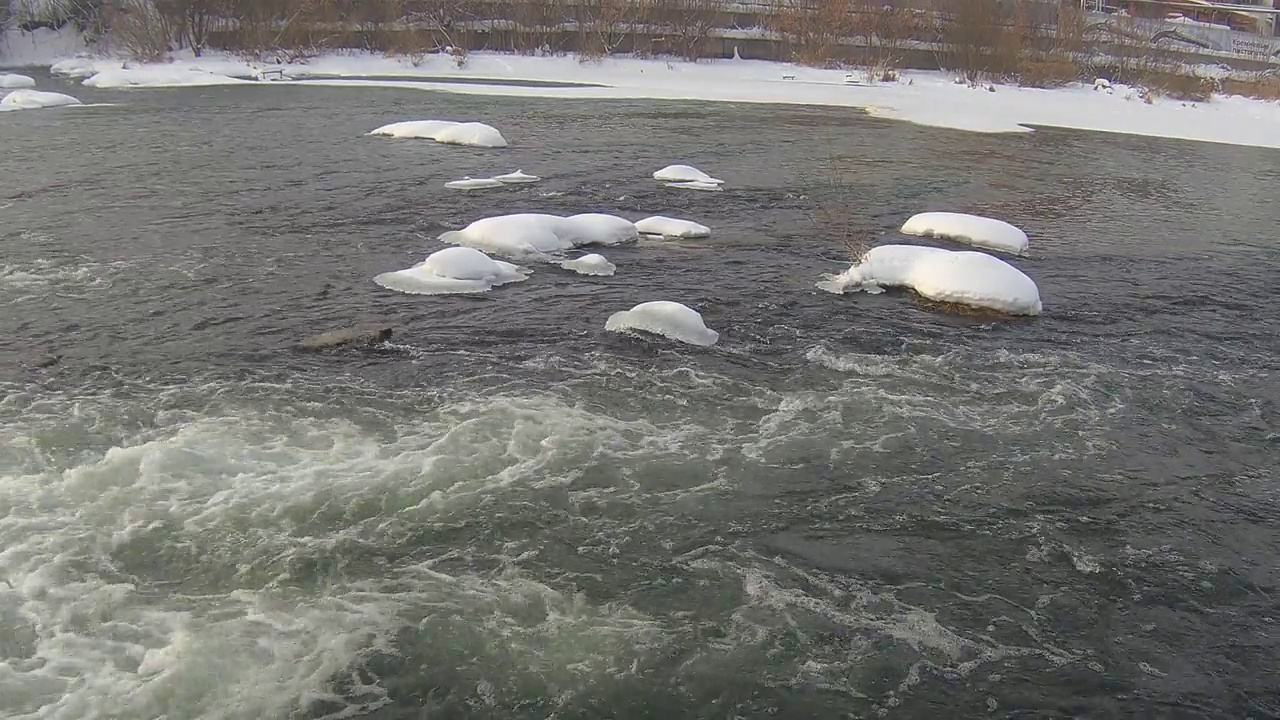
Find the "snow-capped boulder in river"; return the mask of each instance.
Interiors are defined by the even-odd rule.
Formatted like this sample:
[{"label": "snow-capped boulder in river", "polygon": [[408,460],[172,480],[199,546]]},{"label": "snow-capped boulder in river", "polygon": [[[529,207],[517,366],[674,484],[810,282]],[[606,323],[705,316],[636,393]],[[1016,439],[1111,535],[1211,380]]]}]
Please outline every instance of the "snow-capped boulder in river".
[{"label": "snow-capped boulder in river", "polygon": [[716,331],[707,328],[700,313],[680,303],[668,301],[654,301],[638,304],[630,310],[615,313],[608,318],[605,328],[609,331],[618,332],[641,331],[661,335],[670,339],[701,346],[710,346],[717,342],[719,335]]},{"label": "snow-capped boulder in river", "polygon": [[602,276],[613,276],[617,267],[602,255],[591,253],[575,259],[562,261],[559,266],[583,275]]},{"label": "snow-capped boulder in river", "polygon": [[34,79],[28,76],[17,74],[13,74],[0,72],[0,89],[19,89],[34,88],[36,84]]},{"label": "snow-capped boulder in river", "polygon": [[433,253],[421,263],[409,269],[380,274],[373,279],[375,283],[385,288],[405,293],[426,295],[472,293],[485,292],[498,285],[525,280],[528,276],[528,272],[510,263],[494,260],[474,249],[462,247],[452,247]]},{"label": "snow-capped boulder in river", "polygon": [[77,99],[64,94],[24,89],[20,89],[9,93],[0,99],[0,111],[39,109],[83,104]]},{"label": "snow-capped boulder in river", "polygon": [[908,219],[901,228],[902,234],[924,237],[935,237],[971,245],[977,247],[1015,254],[1024,254],[1028,247],[1028,236],[1020,229],[1006,222],[991,218],[967,214],[948,212],[927,212],[915,215]]},{"label": "snow-capped boulder in river", "polygon": [[668,183],[697,183],[715,185],[721,185],[723,181],[712,177],[697,168],[687,165],[677,164],[665,167],[652,174],[655,180]]},{"label": "snow-capped boulder in river", "polygon": [[662,216],[654,216],[635,222],[636,228],[642,234],[647,235],[680,238],[705,238],[710,236],[711,232],[710,228],[695,222]]},{"label": "snow-capped boulder in river", "polygon": [[828,276],[817,284],[819,288],[836,294],[862,290],[876,294],[886,287],[907,287],[929,300],[964,305],[1014,315],[1038,315],[1043,310],[1037,284],[1018,269],[996,257],[976,251],[953,251],[928,247],[901,245],[887,245],[873,248],[857,263],[840,275]]},{"label": "snow-capped boulder in river", "polygon": [[430,139],[440,143],[491,148],[503,148],[508,146],[508,142],[497,129],[485,123],[426,120],[424,121],[408,121],[389,124],[373,130],[368,134],[401,138],[417,138]]},{"label": "snow-capped boulder in river", "polygon": [[55,76],[75,78],[79,78],[91,76],[97,72],[97,65],[94,60],[86,58],[70,58],[54,63],[50,68],[50,73]]},{"label": "snow-capped boulder in river", "polygon": [[537,176],[526,174],[521,170],[501,175],[495,176],[492,179],[504,184],[524,184],[538,182],[541,178]]},{"label": "snow-capped boulder in river", "polygon": [[481,178],[475,179],[467,177],[461,180],[446,182],[444,186],[448,189],[470,190],[503,187],[503,183],[495,179],[489,178]]},{"label": "snow-capped boulder in river", "polygon": [[486,218],[472,223],[462,230],[443,233],[439,238],[444,242],[511,257],[534,256],[558,253],[587,245],[612,245],[636,239],[639,235],[634,223],[616,216],[601,214],[583,214],[566,217],[544,214],[525,213]]}]

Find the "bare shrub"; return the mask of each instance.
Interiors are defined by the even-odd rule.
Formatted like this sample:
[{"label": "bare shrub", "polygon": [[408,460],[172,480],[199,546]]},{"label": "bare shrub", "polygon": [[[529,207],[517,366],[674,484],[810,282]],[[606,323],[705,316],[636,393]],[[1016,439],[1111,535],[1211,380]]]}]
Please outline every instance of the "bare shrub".
[{"label": "bare shrub", "polygon": [[167,58],[175,32],[170,17],[163,12],[150,0],[125,0],[107,11],[107,23],[115,37],[129,57],[140,62],[156,62]]},{"label": "bare shrub", "polygon": [[806,65],[819,66],[838,66],[842,58],[841,42],[855,34],[854,12],[861,7],[862,0],[776,0],[771,12],[771,28],[781,36],[788,49],[789,59]]},{"label": "bare shrub", "polygon": [[723,0],[654,0],[654,17],[671,39],[674,50],[687,60],[695,61],[705,56],[706,48],[712,32],[716,27],[724,8]]},{"label": "bare shrub", "polygon": [[511,11],[512,27],[512,51],[524,54],[531,54],[539,52],[557,52],[561,49],[564,35],[563,28],[568,18],[566,3],[561,0],[525,0],[514,5]]},{"label": "bare shrub", "polygon": [[871,248],[873,233],[866,223],[855,211],[863,204],[838,158],[831,157],[826,164],[825,177],[807,192],[814,204],[811,216],[817,235],[840,242],[854,262],[859,261]]},{"label": "bare shrub", "polygon": [[1020,48],[1013,27],[1013,19],[999,0],[937,0],[937,9],[942,21],[939,63],[942,68],[958,73],[967,83],[976,84],[984,78],[1005,76],[1013,65]]},{"label": "bare shrub", "polygon": [[640,0],[577,0],[575,9],[579,35],[579,50],[583,60],[598,59],[615,52],[634,30],[634,25],[647,8],[647,3]]},{"label": "bare shrub", "polygon": [[166,18],[174,38],[179,46],[185,45],[190,48],[196,56],[200,56],[207,46],[210,27],[218,10],[216,0],[153,0],[154,8]]},{"label": "bare shrub", "polygon": [[1250,78],[1242,79],[1225,78],[1222,82],[1221,92],[1225,94],[1238,95],[1271,101],[1280,100],[1280,76],[1273,71],[1269,73],[1260,73]]},{"label": "bare shrub", "polygon": [[853,33],[865,40],[866,48],[863,64],[865,76],[869,82],[891,82],[896,81],[906,45],[916,30],[916,18],[912,10],[877,4],[877,0],[863,0],[863,5],[853,18]]}]

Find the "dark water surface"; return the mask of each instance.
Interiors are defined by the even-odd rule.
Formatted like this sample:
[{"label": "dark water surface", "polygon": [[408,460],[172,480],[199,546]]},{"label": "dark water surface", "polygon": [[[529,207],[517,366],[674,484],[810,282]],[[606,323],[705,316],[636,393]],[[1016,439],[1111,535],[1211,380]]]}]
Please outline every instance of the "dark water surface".
[{"label": "dark water surface", "polygon": [[[891,717],[1275,718],[1280,715],[1280,557],[1278,264],[1280,154],[1264,150],[1053,130],[982,136],[867,118],[851,111],[785,107],[479,98],[403,90],[266,87],[74,93],[115,106],[0,114],[0,716],[19,718],[580,718]],[[994,214],[1028,229],[1032,256],[1012,261],[1040,284],[1046,314],[1010,322],[942,314],[902,294],[833,296],[813,288],[820,275],[847,266],[837,227],[811,220],[823,204],[885,241],[910,213],[937,208]],[[618,275],[592,279],[540,264],[528,281],[475,297],[394,295],[369,280],[443,247],[434,237],[488,215],[526,211],[677,215],[712,226],[713,239],[608,247]],[[696,307],[722,340],[710,350],[604,332],[608,314],[656,298]],[[479,119],[499,127],[513,144],[500,152],[365,136],[374,126],[412,118]],[[371,320],[397,328],[392,347],[316,354],[291,349],[304,336]],[[664,189],[649,174],[672,161],[691,163],[727,181],[723,194]],[[546,178],[536,185],[473,193],[444,191],[444,181],[519,170]],[[55,367],[33,367],[45,352],[63,356]],[[833,163],[848,187],[830,188]]]}]

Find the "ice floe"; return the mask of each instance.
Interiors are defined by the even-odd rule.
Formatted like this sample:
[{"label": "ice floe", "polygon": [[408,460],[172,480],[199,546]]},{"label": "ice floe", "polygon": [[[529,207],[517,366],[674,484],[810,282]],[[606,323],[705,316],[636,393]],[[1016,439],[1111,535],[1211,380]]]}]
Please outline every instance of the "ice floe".
[{"label": "ice floe", "polygon": [[472,223],[462,230],[443,233],[439,238],[444,242],[508,256],[546,255],[561,252],[585,245],[612,245],[638,238],[638,233],[634,223],[616,216],[592,213],[564,217],[546,214],[525,213],[485,218]]},{"label": "ice floe", "polygon": [[497,129],[487,124],[476,122],[459,122],[431,120],[397,122],[374,129],[368,134],[402,138],[415,138],[430,139],[440,143],[491,148],[503,148],[508,146],[508,142]]},{"label": "ice floe", "polygon": [[15,110],[25,110],[56,107],[82,104],[78,99],[64,94],[26,89],[21,89],[10,92],[0,99],[0,111]]},{"label": "ice floe", "polygon": [[913,216],[904,223],[900,231],[907,235],[942,238],[982,248],[1023,255],[1028,249],[1028,238],[1024,231],[1004,221],[975,215],[950,212],[925,212]]},{"label": "ice floe", "polygon": [[427,295],[473,293],[484,292],[495,286],[525,280],[529,272],[510,263],[492,259],[480,251],[464,247],[451,247],[432,253],[423,262],[408,269],[380,274],[373,279],[376,284],[388,289],[406,293]]},{"label": "ice floe", "polygon": [[654,216],[635,222],[636,226],[640,234],[681,238],[702,238],[709,237],[711,233],[710,228],[695,222],[662,216]]},{"label": "ice floe", "polygon": [[1037,284],[1018,269],[996,257],[977,251],[954,251],[928,247],[904,245],[887,245],[873,248],[857,263],[839,275],[829,276],[817,284],[819,288],[836,294],[854,291],[881,292],[883,287],[907,287],[929,300],[958,304],[1015,315],[1038,315],[1043,310]]},{"label": "ice floe", "polygon": [[717,342],[719,335],[716,331],[707,328],[701,315],[696,311],[681,303],[669,301],[655,301],[638,304],[628,311],[616,312],[609,317],[605,326],[606,330],[616,332],[641,331],[660,335],[678,341],[701,346],[709,346]]},{"label": "ice floe", "polygon": [[559,266],[583,275],[604,276],[612,276],[616,270],[616,266],[602,255],[591,253],[575,259],[562,261]]}]

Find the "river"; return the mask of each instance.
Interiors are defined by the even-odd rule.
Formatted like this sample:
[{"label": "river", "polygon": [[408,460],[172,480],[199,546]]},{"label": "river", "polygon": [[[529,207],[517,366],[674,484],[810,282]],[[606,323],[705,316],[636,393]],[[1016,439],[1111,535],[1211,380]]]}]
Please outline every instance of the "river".
[{"label": "river", "polygon": [[[1274,307],[1280,154],[1267,150],[1056,130],[990,136],[914,126],[832,108],[477,98],[401,89],[258,86],[75,94],[110,106],[0,114],[0,715],[12,718],[208,718],[1277,717],[1280,484],[1280,316]],[[888,243],[905,217],[924,209],[992,213],[1029,231],[1031,255],[1010,260],[1039,283],[1045,314],[1011,321],[944,313],[903,294],[830,296],[813,283],[848,266],[840,222]],[[540,264],[529,280],[474,297],[395,295],[370,282],[443,246],[434,237],[488,215],[522,211],[681,216],[713,227],[710,241],[646,241],[602,250],[619,268],[612,278],[583,277]],[[661,298],[697,308],[722,340],[709,350],[603,331],[610,313]],[[411,118],[479,119],[499,127],[513,145],[499,152],[366,136],[377,125]],[[389,346],[309,354],[294,348],[307,335],[373,321],[395,327]],[[727,181],[723,194],[664,189],[649,175],[670,162],[689,162]],[[444,181],[519,170],[543,176],[541,184],[483,192],[444,191]]]}]

